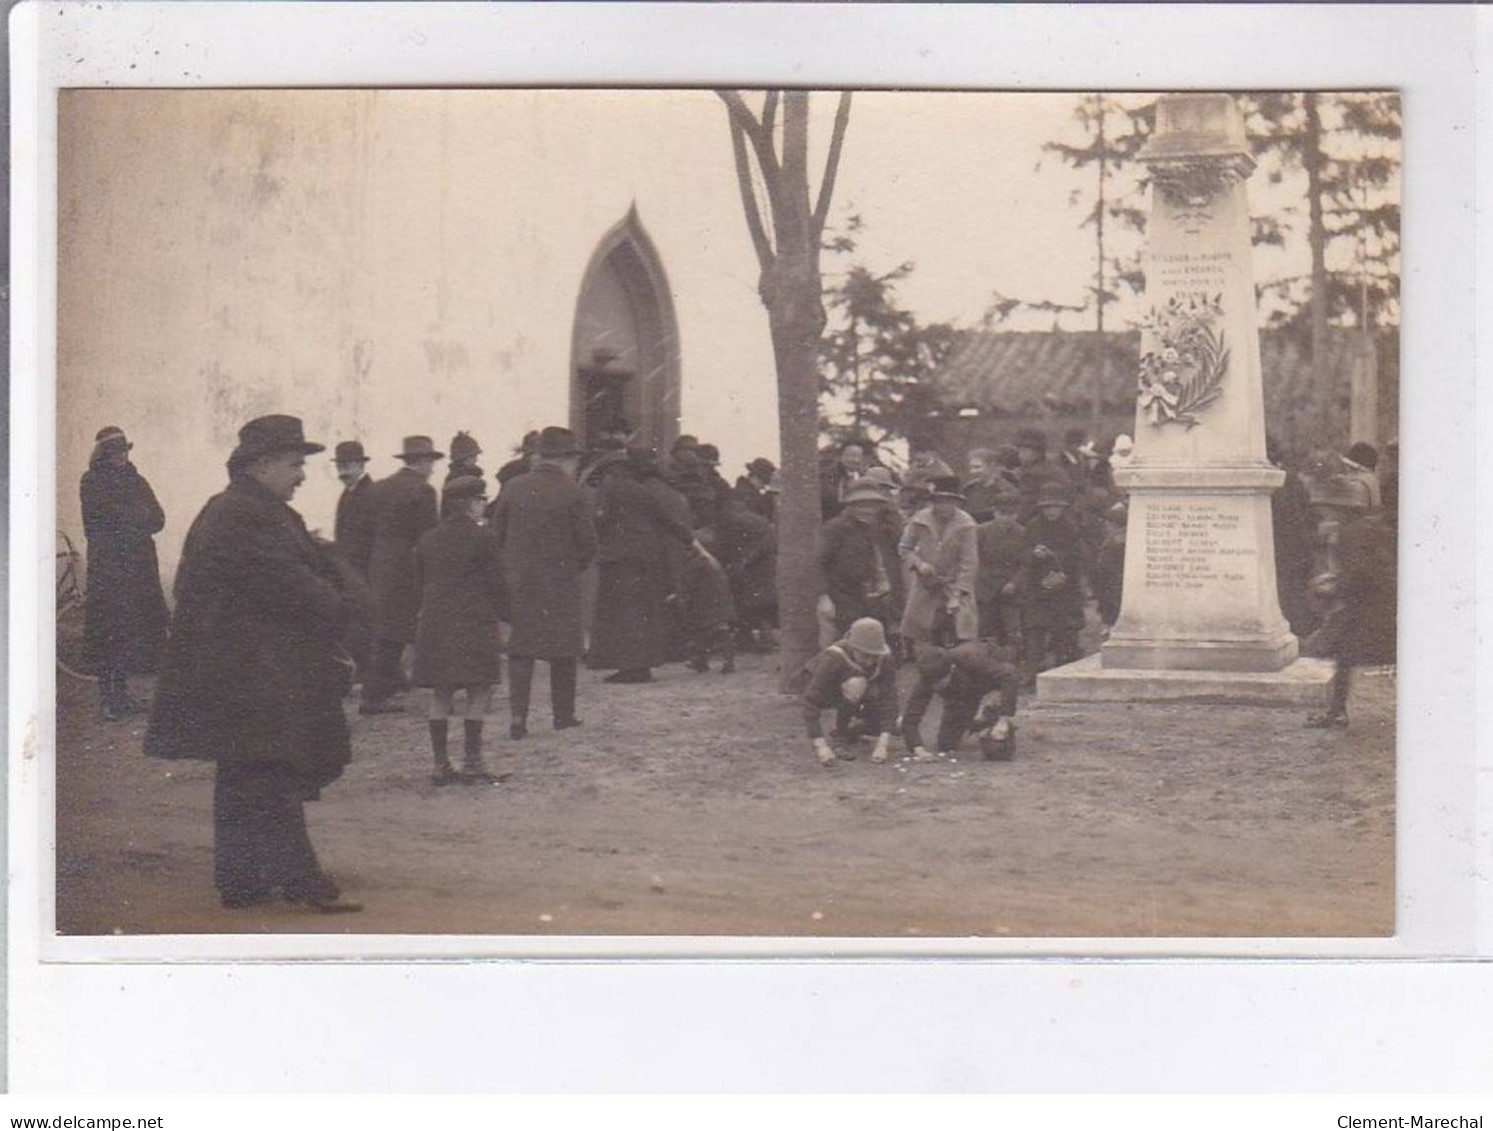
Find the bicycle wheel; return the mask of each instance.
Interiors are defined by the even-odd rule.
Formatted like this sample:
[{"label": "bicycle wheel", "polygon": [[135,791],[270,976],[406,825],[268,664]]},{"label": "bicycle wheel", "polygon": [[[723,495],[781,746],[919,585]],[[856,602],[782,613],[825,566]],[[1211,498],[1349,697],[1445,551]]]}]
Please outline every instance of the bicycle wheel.
[{"label": "bicycle wheel", "polygon": [[95,678],[87,672],[84,657],[85,603],[82,581],[82,559],[67,533],[58,529],[56,559],[56,662],[60,671],[77,679],[90,680]]}]

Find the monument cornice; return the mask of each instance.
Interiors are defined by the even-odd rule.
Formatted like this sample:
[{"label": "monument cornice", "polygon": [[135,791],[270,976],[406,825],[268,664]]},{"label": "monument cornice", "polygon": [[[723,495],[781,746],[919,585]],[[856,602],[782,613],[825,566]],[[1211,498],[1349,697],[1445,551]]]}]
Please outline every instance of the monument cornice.
[{"label": "monument cornice", "polygon": [[1285,481],[1285,472],[1270,465],[1220,465],[1195,464],[1191,465],[1143,465],[1114,470],[1113,477],[1117,486],[1131,492],[1163,491],[1202,494],[1246,494],[1277,490]]},{"label": "monument cornice", "polygon": [[1141,156],[1148,168],[1151,179],[1158,189],[1168,197],[1187,204],[1197,205],[1206,203],[1227,189],[1247,179],[1255,168],[1255,160],[1247,153],[1236,149],[1211,152],[1154,153]]}]

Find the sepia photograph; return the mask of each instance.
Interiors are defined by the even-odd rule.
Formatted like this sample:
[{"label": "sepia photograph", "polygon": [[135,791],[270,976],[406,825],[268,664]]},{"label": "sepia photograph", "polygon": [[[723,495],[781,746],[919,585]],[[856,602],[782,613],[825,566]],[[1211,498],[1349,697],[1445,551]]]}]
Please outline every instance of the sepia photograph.
[{"label": "sepia photograph", "polygon": [[1396,89],[1069,91],[490,87],[275,89],[62,89],[57,107],[55,934],[64,936],[321,935],[947,939],[1384,938],[1395,934],[1402,106]]}]

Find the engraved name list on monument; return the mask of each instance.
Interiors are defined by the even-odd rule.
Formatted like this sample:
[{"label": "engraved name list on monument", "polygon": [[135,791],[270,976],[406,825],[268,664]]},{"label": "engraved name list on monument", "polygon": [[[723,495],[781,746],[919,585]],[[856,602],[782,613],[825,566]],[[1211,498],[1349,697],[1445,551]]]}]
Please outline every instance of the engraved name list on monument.
[{"label": "engraved name list on monument", "polygon": [[1239,513],[1206,501],[1157,502],[1148,507],[1143,528],[1145,569],[1142,575],[1145,586],[1152,589],[1200,590],[1217,583],[1244,582],[1250,576],[1242,560],[1258,556],[1258,551]]}]

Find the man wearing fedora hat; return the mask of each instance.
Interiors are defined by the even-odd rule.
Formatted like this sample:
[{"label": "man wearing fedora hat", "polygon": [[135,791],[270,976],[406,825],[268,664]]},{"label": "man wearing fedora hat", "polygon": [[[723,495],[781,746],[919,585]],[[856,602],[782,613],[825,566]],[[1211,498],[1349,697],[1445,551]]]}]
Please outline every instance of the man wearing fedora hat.
[{"label": "man wearing fedora hat", "polygon": [[399,664],[405,647],[414,642],[419,599],[413,576],[413,549],[420,537],[438,523],[439,510],[436,492],[429,482],[436,462],[444,457],[427,435],[407,436],[397,457],[405,466],[376,485],[373,496],[374,534],[368,575],[376,607],[372,665],[364,682],[360,714],[371,715],[400,709],[389,702],[390,697],[407,685]]},{"label": "man wearing fedora hat", "polygon": [[558,730],[580,725],[576,713],[578,662],[583,647],[582,576],[596,558],[597,540],[593,508],[575,478],[581,452],[569,428],[554,426],[543,429],[537,441],[535,469],[508,482],[490,512],[490,524],[503,560],[509,595],[510,737],[525,738],[535,660],[545,660],[549,667],[553,726]]},{"label": "man wearing fedora hat", "polygon": [[175,583],[176,604],[168,646],[145,739],[146,754],[167,759],[200,759],[217,763],[213,807],[216,887],[225,907],[242,908],[269,902],[276,894],[325,912],[360,909],[342,901],[336,884],[320,869],[307,832],[303,803],[339,777],[350,758],[350,742],[341,702],[348,674],[338,644],[351,611],[344,563],[309,534],[303,520],[288,504],[304,477],[304,457],[324,449],[305,440],[299,418],[272,414],[246,423],[228,463],[229,486],[207,502],[187,534]]},{"label": "man wearing fedora hat", "polygon": [[733,491],[733,497],[749,511],[771,522],[775,522],[776,495],[769,490],[776,474],[776,467],[771,461],[763,457],[757,457],[745,466],[747,474],[737,478]]},{"label": "man wearing fedora hat", "polygon": [[154,671],[165,639],[168,617],[153,537],[164,527],[165,516],[150,486],[128,458],[132,446],[121,428],[109,427],[99,430],[89,467],[80,480],[81,511],[87,543],[87,583],[84,644],[86,661],[98,679],[103,719],[115,722],[141,710],[128,693],[129,674]]},{"label": "man wearing fedora hat", "polygon": [[358,573],[367,578],[374,537],[373,489],[376,482],[366,473],[369,460],[361,443],[355,440],[338,442],[335,449],[334,463],[338,477],[344,488],[338,500],[334,528],[334,543],[347,561]]}]

